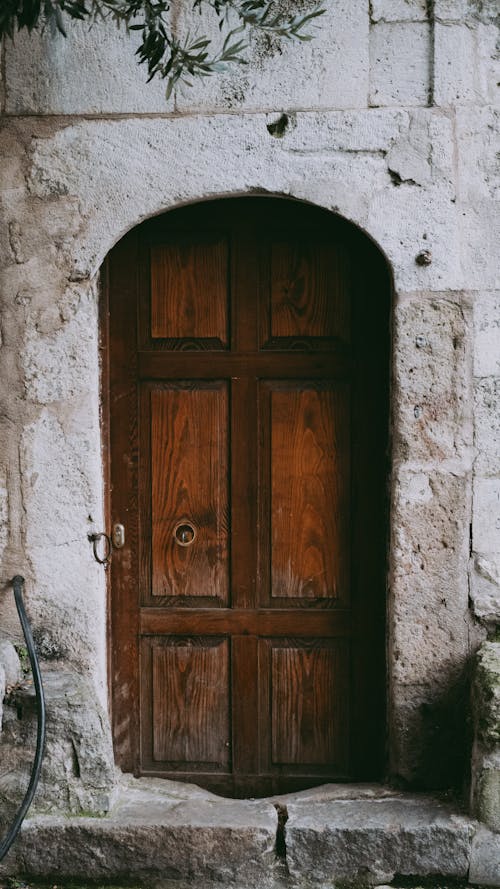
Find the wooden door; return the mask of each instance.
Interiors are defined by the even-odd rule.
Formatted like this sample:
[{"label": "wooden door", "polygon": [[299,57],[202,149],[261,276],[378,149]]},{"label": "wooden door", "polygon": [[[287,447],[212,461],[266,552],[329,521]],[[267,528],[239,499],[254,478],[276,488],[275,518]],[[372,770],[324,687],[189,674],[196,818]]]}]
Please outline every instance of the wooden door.
[{"label": "wooden door", "polygon": [[110,522],[125,525],[126,546],[114,554],[111,576],[111,687],[116,757],[124,770],[191,781],[230,796],[258,796],[332,781],[380,778],[383,771],[384,699],[385,456],[387,431],[389,284],[383,261],[369,242],[329,214],[294,202],[267,198],[243,198],[203,204],[169,213],[136,229],[114,248],[107,265],[109,335]]}]

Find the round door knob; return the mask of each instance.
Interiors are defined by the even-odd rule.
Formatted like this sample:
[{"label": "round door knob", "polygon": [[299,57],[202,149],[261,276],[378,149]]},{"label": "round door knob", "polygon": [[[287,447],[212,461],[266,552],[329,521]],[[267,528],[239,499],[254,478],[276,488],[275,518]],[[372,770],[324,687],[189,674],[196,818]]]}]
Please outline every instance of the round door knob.
[{"label": "round door knob", "polygon": [[176,526],[174,533],[175,539],[178,544],[182,546],[188,546],[192,544],[196,536],[196,530],[190,523],[184,522]]}]

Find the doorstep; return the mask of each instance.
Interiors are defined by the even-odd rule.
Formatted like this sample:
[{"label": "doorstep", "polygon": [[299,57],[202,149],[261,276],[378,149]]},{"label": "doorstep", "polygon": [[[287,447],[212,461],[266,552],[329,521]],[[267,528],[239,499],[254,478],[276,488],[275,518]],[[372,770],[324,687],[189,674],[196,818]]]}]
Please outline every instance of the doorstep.
[{"label": "doorstep", "polygon": [[53,815],[36,815],[26,820],[20,835],[0,868],[0,877],[23,875],[38,878],[108,881],[135,880],[172,885],[224,885],[252,889],[304,886],[321,887],[339,881],[367,886],[388,883],[396,877],[425,878],[434,877],[468,880],[472,859],[475,883],[500,887],[500,836],[490,834],[447,802],[429,796],[405,794],[375,785],[327,785],[314,790],[261,800],[232,800],[220,798],[199,788],[175,782],[124,777],[121,783],[111,812],[103,818]]}]

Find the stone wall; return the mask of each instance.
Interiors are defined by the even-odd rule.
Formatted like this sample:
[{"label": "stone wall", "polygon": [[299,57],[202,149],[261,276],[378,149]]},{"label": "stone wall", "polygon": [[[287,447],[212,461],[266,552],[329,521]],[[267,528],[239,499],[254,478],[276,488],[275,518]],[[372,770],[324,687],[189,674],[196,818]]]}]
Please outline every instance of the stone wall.
[{"label": "stone wall", "polygon": [[[20,636],[7,580],[19,571],[26,576],[28,604],[41,654],[51,666],[83,680],[101,720],[104,785],[112,773],[106,706],[106,595],[104,571],[93,560],[87,534],[104,528],[99,403],[98,276],[101,263],[118,238],[143,219],[182,204],[209,197],[253,193],[285,195],[321,205],[355,223],[377,243],[391,267],[394,280],[394,320],[390,566],[388,593],[389,774],[410,786],[444,787],[461,781],[466,773],[469,664],[475,649],[500,619],[500,284],[495,253],[499,241],[498,98],[499,70],[495,0],[334,0],[321,20],[317,40],[300,46],[254,37],[250,64],[183,91],[166,102],[161,83],[144,84],[144,73],[135,66],[129,38],[107,25],[70,27],[68,38],[24,34],[4,46],[2,66],[1,186],[4,200],[0,233],[0,482],[1,634],[14,640]],[[78,752],[80,775],[96,754],[84,742]],[[61,736],[69,738],[73,729],[54,704]],[[81,808],[92,808],[88,794],[102,800],[103,789],[89,786]],[[176,28],[188,25],[177,8]]]}]

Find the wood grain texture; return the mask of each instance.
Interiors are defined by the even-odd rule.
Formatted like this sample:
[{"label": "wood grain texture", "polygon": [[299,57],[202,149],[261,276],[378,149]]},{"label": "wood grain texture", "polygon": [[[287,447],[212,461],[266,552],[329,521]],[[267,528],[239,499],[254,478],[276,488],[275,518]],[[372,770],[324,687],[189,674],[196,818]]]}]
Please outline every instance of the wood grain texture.
[{"label": "wood grain texture", "polygon": [[226,239],[197,239],[194,234],[189,241],[179,240],[175,242],[151,246],[151,334],[153,338],[216,338],[223,344],[227,344],[228,258],[229,253]]},{"label": "wood grain texture", "polygon": [[207,763],[226,764],[230,757],[229,686],[229,645],[227,640],[216,640],[198,637],[186,640],[165,640],[161,643],[153,646],[152,657],[153,757],[154,761],[178,763]]},{"label": "wood grain texture", "polygon": [[340,245],[311,242],[307,237],[299,240],[294,238],[285,242],[274,242],[271,247],[271,284],[270,333],[272,338],[311,338],[318,337],[350,339],[350,304],[348,290],[348,256]]},{"label": "wood grain texture", "polygon": [[327,614],[321,609],[302,609],[298,615],[297,609],[274,608],[265,610],[222,608],[211,609],[203,608],[188,608],[143,608],[141,612],[140,629],[143,634],[166,634],[170,633],[184,635],[196,630],[212,634],[271,636],[290,636],[300,631],[301,636],[318,637],[346,637],[350,635],[350,610],[343,608],[329,610]]},{"label": "wood grain texture", "polygon": [[[228,598],[228,401],[226,384],[220,383],[205,389],[193,382],[193,388],[168,388],[153,390],[151,396],[152,531],[153,595],[181,597],[214,596],[224,601]],[[190,546],[181,546],[175,536],[175,528],[182,522],[191,524],[197,534]]]},{"label": "wood grain texture", "polygon": [[319,641],[313,648],[299,647],[296,641],[288,645],[273,646],[271,655],[272,743],[272,760],[274,764],[303,764],[327,765],[338,768],[344,766],[348,735],[347,726],[348,661],[346,648],[341,643],[336,647],[322,647]]},{"label": "wood grain texture", "polygon": [[338,385],[334,388],[310,388],[310,384],[298,383],[295,388],[274,388],[271,392],[271,514],[270,518],[272,597],[335,599],[346,595],[349,571],[349,502],[350,480],[349,453],[349,394],[347,386]]}]

